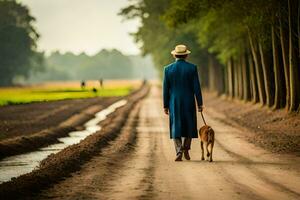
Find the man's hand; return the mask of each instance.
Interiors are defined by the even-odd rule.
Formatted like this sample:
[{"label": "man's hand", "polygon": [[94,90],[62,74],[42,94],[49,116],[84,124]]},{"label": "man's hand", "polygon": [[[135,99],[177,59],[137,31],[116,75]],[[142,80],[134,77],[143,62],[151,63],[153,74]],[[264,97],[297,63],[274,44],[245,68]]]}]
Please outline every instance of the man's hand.
[{"label": "man's hand", "polygon": [[198,108],[198,112],[202,112],[204,108],[203,106],[199,106]]},{"label": "man's hand", "polygon": [[169,109],[168,108],[164,108],[164,112],[167,116],[169,113]]}]

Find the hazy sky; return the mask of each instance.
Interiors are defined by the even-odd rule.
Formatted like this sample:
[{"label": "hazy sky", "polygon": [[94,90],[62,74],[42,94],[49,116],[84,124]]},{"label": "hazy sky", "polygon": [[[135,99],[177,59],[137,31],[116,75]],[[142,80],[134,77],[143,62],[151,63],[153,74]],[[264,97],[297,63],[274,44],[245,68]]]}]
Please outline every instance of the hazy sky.
[{"label": "hazy sky", "polygon": [[115,48],[120,50],[126,54],[138,54],[139,52],[138,48],[129,33],[136,31],[139,24],[138,20],[122,22],[122,17],[117,15],[120,9],[128,4],[128,0],[18,0],[29,7],[33,16],[37,18],[36,27],[41,36],[41,37],[38,43],[40,49],[49,53],[54,50],[59,50],[63,52],[67,51],[71,51],[75,53],[85,52],[91,55],[104,48]]}]

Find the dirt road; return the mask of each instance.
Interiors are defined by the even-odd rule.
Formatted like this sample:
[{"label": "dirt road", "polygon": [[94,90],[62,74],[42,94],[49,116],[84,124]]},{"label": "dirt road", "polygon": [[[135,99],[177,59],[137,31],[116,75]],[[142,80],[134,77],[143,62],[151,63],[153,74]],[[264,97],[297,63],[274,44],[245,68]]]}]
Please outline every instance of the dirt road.
[{"label": "dirt road", "polygon": [[[205,114],[207,122],[216,130],[216,142],[214,150],[214,162],[201,161],[201,152],[198,139],[192,142],[191,161],[174,162],[175,154],[173,141],[169,139],[168,126],[168,118],[162,112],[161,91],[156,87],[152,87],[150,94],[133,110],[126,126],[120,136],[98,155],[89,162],[83,165],[81,170],[50,188],[42,192],[38,199],[50,198],[59,199],[273,199],[300,199],[300,161],[299,157],[285,155],[273,154],[251,144],[243,136],[243,128],[230,126],[216,119],[219,114],[209,108]],[[135,129],[134,138],[127,139],[128,129]],[[198,127],[203,125],[199,116]]]}]

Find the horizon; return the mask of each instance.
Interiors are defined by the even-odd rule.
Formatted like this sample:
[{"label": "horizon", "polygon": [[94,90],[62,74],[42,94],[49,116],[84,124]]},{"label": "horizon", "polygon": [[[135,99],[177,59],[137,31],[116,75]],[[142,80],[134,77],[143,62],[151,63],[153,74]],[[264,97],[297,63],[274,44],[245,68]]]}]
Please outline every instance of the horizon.
[{"label": "horizon", "polygon": [[48,57],[57,52],[62,55],[64,55],[68,53],[74,54],[76,56],[80,56],[78,55],[84,54],[90,57],[96,56],[98,54],[102,51],[105,50],[110,52],[114,50],[117,50],[118,51],[123,55],[128,57],[133,56],[147,57],[150,55],[143,56],[143,55],[139,53],[140,54],[127,54],[120,50],[121,49],[111,48],[104,48],[100,49],[94,53],[93,54],[89,54],[84,51],[80,52],[65,51],[57,50],[50,51],[46,53],[45,51],[45,56]]}]

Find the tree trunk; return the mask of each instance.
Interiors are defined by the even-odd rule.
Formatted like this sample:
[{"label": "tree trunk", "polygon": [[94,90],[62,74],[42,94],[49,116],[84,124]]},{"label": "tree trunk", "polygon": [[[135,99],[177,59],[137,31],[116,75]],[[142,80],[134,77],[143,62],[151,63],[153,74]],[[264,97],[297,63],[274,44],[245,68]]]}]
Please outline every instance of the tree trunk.
[{"label": "tree trunk", "polygon": [[224,67],[224,93],[228,98],[229,94],[229,83],[228,76],[228,72],[229,68],[228,70],[228,65],[227,63]]},{"label": "tree trunk", "polygon": [[269,108],[270,107],[273,105],[274,101],[274,92],[272,89],[273,81],[272,83],[272,78],[273,74],[271,71],[271,64],[268,50],[264,50],[262,45],[260,41],[259,44],[259,50],[261,59],[264,82],[264,86],[266,95],[266,104]]},{"label": "tree trunk", "polygon": [[281,10],[280,15],[279,25],[280,35],[281,50],[283,66],[284,71],[285,83],[286,90],[285,88],[286,96],[286,100],[285,98],[286,105],[285,105],[287,110],[288,109],[290,108],[290,86],[289,69],[288,50],[288,41],[286,32],[286,28],[284,26],[284,18]]},{"label": "tree trunk", "polygon": [[249,66],[247,62],[248,58],[246,57],[248,56],[247,53],[244,53],[242,57],[242,61],[241,65],[242,67],[243,81],[242,79],[243,83],[243,100],[248,101],[250,100],[250,83],[249,70]]},{"label": "tree trunk", "polygon": [[[298,62],[300,62],[300,0],[298,0],[298,19],[297,23],[298,31]],[[298,69],[300,72],[300,65]]]},{"label": "tree trunk", "polygon": [[[297,22],[298,26],[297,24],[298,30],[298,77],[300,77],[300,0],[298,0],[298,24]],[[299,80],[300,78],[298,78],[298,110],[300,110],[300,80]]]},{"label": "tree trunk", "polygon": [[225,89],[225,79],[224,81],[225,75],[225,71],[224,73],[225,67],[219,63],[218,64],[218,69],[219,79],[217,79],[217,83],[218,93],[220,95],[224,93]]},{"label": "tree trunk", "polygon": [[274,23],[271,28],[272,44],[273,61],[274,75],[275,90],[274,103],[274,109],[276,109],[284,107],[285,99],[284,92],[285,94],[284,87],[284,81],[282,78],[282,74],[281,74],[279,58],[278,53],[278,49],[279,49],[278,45],[278,41],[275,28],[275,27]]},{"label": "tree trunk", "polygon": [[210,54],[209,59],[209,65],[208,63],[209,67],[208,69],[209,77],[209,81],[208,79],[209,84],[208,87],[209,91],[213,92],[214,90],[214,79],[213,81],[214,77],[214,65],[212,56]]},{"label": "tree trunk", "polygon": [[262,69],[261,65],[260,58],[259,54],[257,50],[257,44],[252,37],[250,31],[249,32],[249,40],[252,54],[254,62],[255,69],[257,81],[258,91],[259,97],[259,101],[261,104],[265,104],[266,100],[266,96],[264,88],[264,82]]},{"label": "tree trunk", "polygon": [[239,93],[237,92],[239,92],[238,89],[239,84],[238,77],[238,69],[237,62],[235,61],[233,61],[233,70],[234,78],[233,76],[234,80],[234,97],[237,98],[238,98]]},{"label": "tree trunk", "polygon": [[299,98],[298,98],[300,90],[299,89],[299,77],[300,77],[298,73],[298,60],[297,55],[298,57],[297,49],[294,44],[297,44],[297,37],[293,34],[297,32],[297,27],[296,29],[297,22],[295,22],[297,18],[298,3],[297,1],[299,0],[288,0],[288,11],[289,31],[289,62],[290,82],[290,106],[289,110],[291,111],[295,111],[298,109],[299,103]]},{"label": "tree trunk", "polygon": [[300,111],[300,79],[299,81],[300,77],[299,79],[300,75],[300,0],[298,0],[298,19],[297,23],[298,31],[298,93],[297,91],[298,99],[298,111]]},{"label": "tree trunk", "polygon": [[236,99],[239,99],[239,88],[240,84],[239,75],[239,64],[238,60],[234,60],[234,69],[235,75],[234,73],[235,83],[235,95]]},{"label": "tree trunk", "polygon": [[233,84],[234,86],[233,79],[233,72],[232,59],[231,57],[228,61],[227,65],[228,67],[228,85],[229,97],[232,99],[234,97],[233,90]]},{"label": "tree trunk", "polygon": [[213,87],[213,91],[217,92],[218,95],[222,94],[224,91],[224,76],[223,67],[218,61],[215,57],[212,57],[213,69],[213,75],[214,77],[212,81]]},{"label": "tree trunk", "polygon": [[248,55],[249,69],[250,75],[251,91],[252,98],[252,102],[255,103],[259,102],[258,89],[257,83],[257,79],[255,69],[254,62],[252,56],[253,55]]},{"label": "tree trunk", "polygon": [[209,69],[208,63],[207,65],[203,65],[199,66],[199,70],[198,72],[201,78],[200,80],[201,82],[201,87],[204,88],[208,89],[208,84],[209,86],[208,81],[209,75],[208,70],[209,72],[208,67]]},{"label": "tree trunk", "polygon": [[243,99],[243,79],[242,64],[242,55],[241,55],[238,61],[238,66],[237,64],[238,68],[238,93],[239,93],[238,97],[239,99]]}]

